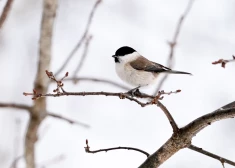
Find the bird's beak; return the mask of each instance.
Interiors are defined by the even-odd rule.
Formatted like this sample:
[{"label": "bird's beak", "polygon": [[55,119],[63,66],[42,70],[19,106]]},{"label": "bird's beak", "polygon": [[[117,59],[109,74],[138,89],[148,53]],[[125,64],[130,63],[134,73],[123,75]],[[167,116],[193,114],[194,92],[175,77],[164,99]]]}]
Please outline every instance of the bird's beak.
[{"label": "bird's beak", "polygon": [[118,56],[114,55],[112,57],[114,58]]}]

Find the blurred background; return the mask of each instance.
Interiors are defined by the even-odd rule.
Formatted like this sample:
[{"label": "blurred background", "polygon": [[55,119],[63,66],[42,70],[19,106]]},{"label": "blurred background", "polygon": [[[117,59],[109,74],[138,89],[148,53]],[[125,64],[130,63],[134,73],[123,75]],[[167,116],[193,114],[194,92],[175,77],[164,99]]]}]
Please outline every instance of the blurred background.
[{"label": "blurred background", "polygon": [[[115,97],[90,96],[82,97],[70,97],[47,98],[49,111],[86,123],[91,127],[87,129],[52,118],[47,118],[40,127],[38,134],[39,139],[36,145],[36,160],[38,167],[55,168],[95,168],[99,167],[106,168],[110,167],[117,168],[123,167],[136,168],[145,160],[146,156],[137,152],[125,150],[119,150],[94,154],[84,153],[85,140],[88,139],[91,150],[111,147],[124,146],[136,147],[151,153],[155,152],[172,134],[171,126],[162,111],[154,105],[143,108],[133,102]],[[174,57],[175,63],[173,69],[190,72],[194,76],[176,75],[170,75],[162,87],[166,92],[181,89],[182,93],[166,96],[162,101],[167,107],[175,119],[178,125],[182,127],[194,119],[233,101],[235,97],[233,93],[235,84],[235,63],[229,63],[225,69],[211,63],[221,58],[230,59],[235,52],[235,0],[195,0],[191,10],[183,24],[176,48]],[[178,21],[188,4],[188,0],[147,0],[143,1],[125,0],[103,0],[96,12],[89,32],[93,37],[83,67],[79,73],[78,77],[94,77],[111,80],[127,86],[117,77],[112,56],[119,47],[126,45],[133,47],[141,54],[153,61],[166,65],[170,48],[166,41],[171,41]],[[0,101],[20,103],[31,105],[32,101],[30,97],[23,96],[22,92],[30,92],[33,88],[33,84],[37,68],[38,48],[42,10],[42,0],[35,1],[29,0],[18,0],[13,3],[12,8],[4,25],[0,32],[0,53],[1,87]],[[59,4],[54,29],[52,62],[50,71],[56,72],[66,59],[68,55],[83,34],[89,14],[96,0],[59,0]],[[8,168],[16,157],[21,156],[24,152],[24,140],[29,116],[26,112],[14,109],[0,109],[0,168]],[[193,144],[211,152],[222,156],[231,160],[235,160],[235,119],[230,119],[221,121],[210,126],[198,134],[193,140]],[[218,161],[187,149],[183,149],[164,163],[161,167],[205,167],[210,168],[223,167]],[[79,82],[75,85],[69,81],[64,83],[66,91],[99,91],[122,92],[126,90],[106,84],[91,82]],[[81,58],[84,46],[83,44],[72,60],[60,75],[62,77],[66,71],[73,73]],[[156,89],[157,85],[141,90],[150,94]],[[25,164],[22,158],[18,163],[18,168],[24,168]],[[62,155],[63,156],[49,165],[48,161]],[[1,11],[5,4],[6,0],[1,0],[0,6]],[[53,82],[49,89],[49,93],[56,87]],[[226,168],[232,167],[226,164]]]}]

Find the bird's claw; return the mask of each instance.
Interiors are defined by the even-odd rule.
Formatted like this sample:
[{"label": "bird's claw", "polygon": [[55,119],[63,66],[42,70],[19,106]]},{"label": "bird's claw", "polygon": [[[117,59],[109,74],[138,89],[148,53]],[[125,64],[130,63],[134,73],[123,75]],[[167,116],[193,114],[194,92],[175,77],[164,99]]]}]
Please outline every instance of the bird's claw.
[{"label": "bird's claw", "polygon": [[133,97],[138,96],[136,95],[140,95],[140,92],[138,88],[133,88],[135,89],[132,89],[126,93],[130,95]]}]

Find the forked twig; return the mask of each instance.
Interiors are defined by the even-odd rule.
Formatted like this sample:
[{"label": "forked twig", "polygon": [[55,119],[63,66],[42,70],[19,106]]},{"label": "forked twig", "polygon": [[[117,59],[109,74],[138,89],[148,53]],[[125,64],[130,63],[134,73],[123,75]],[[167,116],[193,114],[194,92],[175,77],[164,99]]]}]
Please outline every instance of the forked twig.
[{"label": "forked twig", "polygon": [[[168,42],[168,43],[170,47],[170,52],[168,58],[168,65],[166,65],[170,68],[172,68],[173,64],[173,60],[175,47],[177,44],[178,37],[180,33],[182,26],[183,23],[185,19],[190,11],[195,0],[189,0],[188,4],[184,12],[180,18],[177,24],[173,38],[171,42]],[[166,74],[161,80],[159,83],[159,84],[154,94],[155,96],[157,93],[161,88],[168,77],[168,74]]]},{"label": "forked twig", "polygon": [[225,59],[220,59],[217,61],[212,62],[212,64],[215,64],[213,65],[217,64],[221,64],[221,67],[225,68],[225,65],[230,62],[235,62],[235,57],[233,54],[232,58],[233,57],[232,59],[224,60]]},{"label": "forked twig", "polygon": [[155,96],[151,96],[140,92],[136,92],[135,95],[138,98],[151,98],[151,100],[150,101],[145,103],[141,102],[133,97],[127,92],[128,93],[121,93],[103,92],[68,92],[63,89],[64,84],[63,81],[67,76],[68,78],[68,71],[61,80],[57,80],[53,74],[53,72],[50,72],[46,70],[46,73],[48,77],[49,78],[55,82],[57,83],[57,88],[52,91],[55,93],[45,93],[47,94],[38,93],[34,88],[33,93],[28,93],[24,92],[23,94],[26,96],[30,96],[29,95],[33,96],[32,99],[35,100],[42,97],[51,97],[70,96],[87,96],[96,95],[111,96],[115,96],[120,98],[121,99],[125,99],[125,98],[135,102],[143,107],[147,106],[148,105],[157,104],[157,100],[162,100],[163,98],[162,94],[163,95],[169,95],[175,93],[181,92],[181,90],[171,91],[172,92],[159,91],[157,95]]},{"label": "forked twig", "polygon": [[76,76],[81,69],[82,67],[88,52],[89,45],[91,40],[92,40],[92,36],[88,36],[85,43],[84,52],[83,51],[82,57],[79,63],[74,72],[74,75],[72,76],[76,77]]},{"label": "forked twig", "polygon": [[81,38],[70,53],[67,58],[63,64],[55,74],[56,77],[60,72],[62,72],[68,63],[72,58],[80,47],[87,36],[88,33],[93,19],[95,12],[97,8],[102,1],[103,0],[97,0],[92,9],[87,22],[85,30]]}]

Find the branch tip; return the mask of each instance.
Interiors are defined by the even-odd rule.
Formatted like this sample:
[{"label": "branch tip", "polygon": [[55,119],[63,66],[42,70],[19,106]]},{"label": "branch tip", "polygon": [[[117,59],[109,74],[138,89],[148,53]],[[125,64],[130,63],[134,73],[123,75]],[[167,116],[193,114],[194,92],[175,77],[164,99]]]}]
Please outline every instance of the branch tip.
[{"label": "branch tip", "polygon": [[93,153],[103,152],[107,152],[113,150],[117,150],[121,149],[132,150],[137,151],[141,153],[147,155],[145,156],[149,157],[149,154],[146,152],[142,150],[137,148],[127,147],[122,147],[118,146],[120,147],[109,148],[96,150],[92,151],[90,150],[90,146],[88,145],[88,141],[86,138],[86,147],[84,147],[86,153],[91,153],[95,154]]}]

